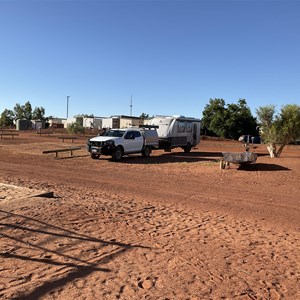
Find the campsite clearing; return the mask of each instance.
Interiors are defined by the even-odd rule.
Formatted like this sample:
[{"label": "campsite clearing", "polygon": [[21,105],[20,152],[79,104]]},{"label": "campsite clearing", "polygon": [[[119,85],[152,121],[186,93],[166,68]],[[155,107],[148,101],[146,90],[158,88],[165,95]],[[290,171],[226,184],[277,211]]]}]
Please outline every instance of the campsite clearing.
[{"label": "campsite clearing", "polygon": [[[139,154],[126,157],[120,162],[113,162],[107,157],[91,160],[85,147],[86,137],[79,138],[72,143],[64,142],[65,147],[82,146],[75,157],[58,160],[41,152],[45,149],[55,149],[61,147],[61,142],[48,137],[21,132],[17,139],[0,139],[0,182],[5,184],[0,191],[0,299],[204,299],[300,299],[300,207],[299,202],[300,146],[289,145],[284,150],[280,159],[270,158],[264,145],[255,145],[254,151],[258,155],[255,168],[239,168],[234,165],[225,170],[219,168],[219,160],[223,152],[243,152],[241,143],[233,141],[204,140],[188,154],[181,149],[175,149],[168,153],[161,150],[153,151],[151,158],[142,158]],[[39,190],[53,192],[54,197],[30,197],[30,190],[35,196]],[[9,190],[7,184],[20,187]]]}]

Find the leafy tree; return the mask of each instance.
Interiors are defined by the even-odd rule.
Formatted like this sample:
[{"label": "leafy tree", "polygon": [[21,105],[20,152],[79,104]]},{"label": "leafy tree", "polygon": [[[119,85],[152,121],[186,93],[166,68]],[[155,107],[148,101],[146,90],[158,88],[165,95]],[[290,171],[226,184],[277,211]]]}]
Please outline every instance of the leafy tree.
[{"label": "leafy tree", "polygon": [[44,119],[45,111],[46,110],[42,107],[36,107],[32,113],[32,119],[35,120],[40,120]]},{"label": "leafy tree", "polygon": [[35,107],[34,111],[32,111],[32,107],[30,102],[28,100],[24,105],[20,105],[19,103],[16,104],[14,108],[14,118],[17,119],[38,120],[44,119],[45,111],[46,110],[42,107]]},{"label": "leafy tree", "polygon": [[292,142],[295,142],[298,137],[299,139],[300,127],[300,106],[298,105],[289,104],[282,107],[280,113],[276,115],[275,106],[273,105],[259,107],[256,111],[260,125],[261,132],[261,136],[267,146],[269,152],[271,157],[280,157],[283,150],[286,145]]},{"label": "leafy tree", "polygon": [[257,128],[256,119],[252,115],[250,110],[247,104],[245,99],[239,99],[237,104],[228,104],[226,111],[226,118],[224,126],[227,137],[233,139],[238,139],[241,135],[245,134],[256,135],[256,126]]},{"label": "leafy tree", "polygon": [[14,108],[14,115],[16,120],[19,119],[23,119],[25,118],[24,107],[22,106],[18,103],[17,103]]},{"label": "leafy tree", "polygon": [[213,99],[209,99],[209,104],[206,105],[203,112],[202,124],[203,128],[206,133],[204,134],[223,137],[225,136],[225,132],[223,127],[225,119],[225,100],[217,98]]},{"label": "leafy tree", "polygon": [[73,134],[77,134],[82,133],[82,135],[85,131],[84,127],[78,122],[76,122],[69,124],[67,127],[67,129],[68,133]]},{"label": "leafy tree", "polygon": [[210,99],[209,104],[206,105],[203,114],[202,124],[204,131],[207,135],[211,135],[216,136],[227,138],[236,139],[243,134],[247,134],[256,135],[256,119],[253,117],[245,99],[239,99],[237,104],[228,104],[227,106],[224,99],[215,98],[217,99]]},{"label": "leafy tree", "polygon": [[141,120],[142,119],[149,119],[149,114],[143,113],[140,115]]},{"label": "leafy tree", "polygon": [[12,110],[5,109],[1,114],[0,121],[0,127],[6,127],[11,126],[13,125],[14,113]]},{"label": "leafy tree", "polygon": [[24,115],[25,119],[30,120],[32,120],[32,107],[29,101],[27,101],[23,107],[24,111]]},{"label": "leafy tree", "polygon": [[29,101],[28,101],[24,104],[26,105],[21,105],[18,103],[15,105],[14,110],[15,119],[24,119],[31,120],[32,118],[32,107]]}]

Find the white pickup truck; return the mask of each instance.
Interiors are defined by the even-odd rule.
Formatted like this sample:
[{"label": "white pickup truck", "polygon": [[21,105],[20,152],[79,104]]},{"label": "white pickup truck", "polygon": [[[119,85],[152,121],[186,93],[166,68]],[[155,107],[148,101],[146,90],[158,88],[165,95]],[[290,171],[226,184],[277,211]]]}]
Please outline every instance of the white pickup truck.
[{"label": "white pickup truck", "polygon": [[90,153],[92,159],[96,159],[100,157],[100,155],[108,155],[112,156],[112,159],[117,161],[121,160],[122,156],[125,155],[135,153],[141,153],[143,157],[147,157],[150,155],[153,148],[158,148],[158,135],[156,129],[151,126],[145,126],[141,128],[112,129],[106,130],[102,135],[89,139],[87,144],[87,148]]}]

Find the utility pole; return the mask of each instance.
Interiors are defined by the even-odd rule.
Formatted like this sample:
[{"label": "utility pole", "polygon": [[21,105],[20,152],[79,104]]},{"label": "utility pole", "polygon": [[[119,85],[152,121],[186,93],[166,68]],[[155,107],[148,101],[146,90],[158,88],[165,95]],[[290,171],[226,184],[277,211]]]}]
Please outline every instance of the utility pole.
[{"label": "utility pole", "polygon": [[131,94],[131,98],[130,111],[130,116],[132,116],[132,96]]},{"label": "utility pole", "polygon": [[68,114],[69,100],[70,96],[67,96],[67,117],[68,119]]}]

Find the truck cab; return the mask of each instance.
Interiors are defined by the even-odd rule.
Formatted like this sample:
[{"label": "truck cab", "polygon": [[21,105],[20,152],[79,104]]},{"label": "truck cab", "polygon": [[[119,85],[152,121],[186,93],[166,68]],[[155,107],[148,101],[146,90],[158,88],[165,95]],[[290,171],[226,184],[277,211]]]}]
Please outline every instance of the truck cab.
[{"label": "truck cab", "polygon": [[124,129],[110,129],[105,131],[102,135],[92,138],[88,141],[87,148],[92,158],[95,159],[100,157],[100,155],[111,155],[114,160],[120,160],[124,154],[125,155],[135,153],[142,153],[142,155],[146,157],[150,155],[153,148],[158,148],[158,135],[156,129],[148,128],[126,128]]}]

